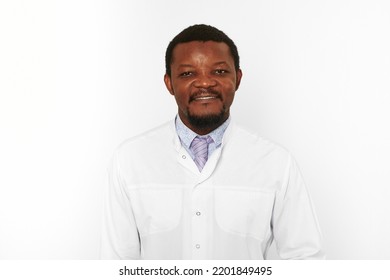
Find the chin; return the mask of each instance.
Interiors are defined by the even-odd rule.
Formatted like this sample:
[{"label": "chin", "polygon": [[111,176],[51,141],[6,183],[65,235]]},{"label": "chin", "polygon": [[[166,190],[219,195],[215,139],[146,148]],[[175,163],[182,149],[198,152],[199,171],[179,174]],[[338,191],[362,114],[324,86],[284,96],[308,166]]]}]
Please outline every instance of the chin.
[{"label": "chin", "polygon": [[188,120],[192,126],[203,129],[211,128],[222,123],[225,119],[225,112],[223,111],[219,111],[221,112],[202,114],[201,115],[195,114],[188,114]]}]

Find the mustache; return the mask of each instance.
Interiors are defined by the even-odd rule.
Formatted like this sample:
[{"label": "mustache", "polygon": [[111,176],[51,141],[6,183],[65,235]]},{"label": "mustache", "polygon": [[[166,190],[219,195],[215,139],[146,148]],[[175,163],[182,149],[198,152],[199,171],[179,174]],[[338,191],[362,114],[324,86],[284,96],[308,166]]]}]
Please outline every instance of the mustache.
[{"label": "mustache", "polygon": [[189,101],[191,102],[195,100],[197,98],[204,96],[212,96],[216,98],[222,99],[221,93],[218,91],[214,89],[200,89],[200,90],[193,92],[190,97]]}]

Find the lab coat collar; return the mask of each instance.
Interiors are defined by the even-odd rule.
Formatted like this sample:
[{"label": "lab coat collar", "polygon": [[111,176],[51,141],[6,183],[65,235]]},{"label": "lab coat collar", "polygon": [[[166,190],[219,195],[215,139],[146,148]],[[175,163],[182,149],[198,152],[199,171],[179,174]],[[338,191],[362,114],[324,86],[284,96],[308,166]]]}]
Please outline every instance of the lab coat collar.
[{"label": "lab coat collar", "polygon": [[[178,135],[176,131],[175,121],[175,117],[170,123],[170,128],[172,132],[173,138],[173,143],[175,148],[177,152],[179,152],[182,146]],[[222,149],[227,142],[228,142],[231,137],[231,134],[234,129],[234,128],[236,125],[234,121],[231,118],[230,123],[225,132],[222,141],[221,147]]]}]

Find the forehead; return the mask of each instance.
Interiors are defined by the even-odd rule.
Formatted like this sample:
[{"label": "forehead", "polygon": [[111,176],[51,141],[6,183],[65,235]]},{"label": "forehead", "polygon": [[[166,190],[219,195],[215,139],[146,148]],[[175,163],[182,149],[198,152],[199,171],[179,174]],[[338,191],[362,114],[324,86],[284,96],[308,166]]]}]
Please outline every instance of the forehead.
[{"label": "forehead", "polygon": [[182,43],[178,44],[173,50],[172,56],[172,60],[171,65],[177,62],[181,63],[185,61],[204,59],[211,60],[216,60],[229,62],[233,62],[233,58],[230,51],[229,47],[226,43],[222,42],[206,41],[207,42],[197,41],[190,41],[192,42]]}]

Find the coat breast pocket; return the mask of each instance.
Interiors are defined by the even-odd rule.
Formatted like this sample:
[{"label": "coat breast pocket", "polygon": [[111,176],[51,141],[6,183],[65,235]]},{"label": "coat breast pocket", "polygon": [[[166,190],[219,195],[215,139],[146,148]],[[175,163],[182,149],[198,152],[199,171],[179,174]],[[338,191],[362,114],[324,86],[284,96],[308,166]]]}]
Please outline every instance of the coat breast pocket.
[{"label": "coat breast pocket", "polygon": [[238,187],[222,189],[215,190],[215,206],[216,220],[219,227],[224,231],[244,237],[249,236],[261,240],[265,238],[266,234],[270,231],[272,214],[274,201],[274,193],[255,190],[251,188]]},{"label": "coat breast pocket", "polygon": [[131,202],[136,222],[141,236],[144,236],[152,234],[172,230],[179,225],[182,213],[182,191],[177,188],[165,188],[158,186],[151,188],[142,188],[132,191],[131,198]]}]

